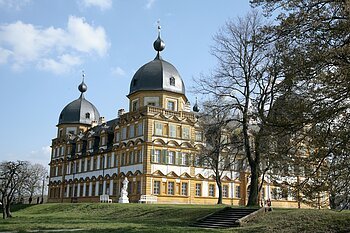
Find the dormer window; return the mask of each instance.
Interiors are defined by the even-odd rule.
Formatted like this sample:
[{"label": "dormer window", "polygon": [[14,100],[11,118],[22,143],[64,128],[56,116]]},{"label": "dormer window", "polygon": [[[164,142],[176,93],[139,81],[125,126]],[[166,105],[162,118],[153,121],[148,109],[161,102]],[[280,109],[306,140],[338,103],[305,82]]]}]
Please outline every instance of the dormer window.
[{"label": "dormer window", "polygon": [[86,119],[90,119],[90,113],[86,113],[85,115]]},{"label": "dormer window", "polygon": [[139,102],[137,98],[136,100],[133,100],[132,103],[132,111],[134,111],[138,110],[139,106]]},{"label": "dormer window", "polygon": [[175,78],[174,77],[170,77],[170,84],[171,86],[175,86]]}]

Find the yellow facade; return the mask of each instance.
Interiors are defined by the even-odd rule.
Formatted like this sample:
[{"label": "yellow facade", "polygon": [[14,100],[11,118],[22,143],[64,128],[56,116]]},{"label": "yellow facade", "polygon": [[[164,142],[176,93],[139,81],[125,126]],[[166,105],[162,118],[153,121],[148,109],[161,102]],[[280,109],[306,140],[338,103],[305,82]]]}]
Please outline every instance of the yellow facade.
[{"label": "yellow facade", "polygon": [[[151,84],[161,86],[151,90],[148,83],[141,79],[154,73],[140,70],[136,73],[131,83],[131,90],[129,96],[129,112],[120,109],[118,118],[106,121],[102,117],[90,122],[90,113],[77,116],[86,121],[69,121],[70,114],[61,116],[56,137],[52,141],[52,151],[50,165],[49,202],[98,202],[101,195],[109,195],[113,202],[118,202],[123,179],[128,178],[128,197],[130,202],[139,202],[141,195],[157,196],[157,203],[210,204],[217,204],[218,190],[215,180],[214,174],[210,169],[197,164],[196,157],[204,144],[203,137],[195,112],[191,111],[181,78],[174,67],[160,58],[159,52],[165,48],[162,44],[154,47],[158,52],[157,58],[144,66],[161,71],[156,76],[160,76],[160,84]],[[248,181],[246,171],[234,170],[225,172],[222,178],[223,190],[223,204],[246,205],[247,199]],[[287,207],[295,207],[296,200],[276,200],[276,205]],[[78,101],[91,104],[82,97],[87,88],[83,82],[78,88],[82,93]],[[270,196],[270,189],[267,183],[264,188],[266,194],[265,199]],[[93,105],[94,115],[99,115]],[[66,110],[72,112],[67,104]]]}]

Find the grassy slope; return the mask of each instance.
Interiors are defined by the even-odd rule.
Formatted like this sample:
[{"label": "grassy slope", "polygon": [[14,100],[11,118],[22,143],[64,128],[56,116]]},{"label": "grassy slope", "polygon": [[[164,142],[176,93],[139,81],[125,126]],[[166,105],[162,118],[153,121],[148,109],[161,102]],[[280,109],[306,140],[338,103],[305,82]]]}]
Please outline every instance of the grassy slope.
[{"label": "grassy slope", "polygon": [[188,227],[188,224],[198,218],[206,215],[223,207],[218,206],[178,205],[114,204],[46,204],[32,206],[14,211],[14,218],[6,220],[0,220],[0,231],[9,231],[13,230],[20,231],[42,229],[85,229],[80,232],[177,232],[286,232],[290,233],[295,232],[350,232],[350,212],[336,212],[324,210],[298,210],[282,209],[271,212],[263,216],[257,218],[248,226],[240,228],[220,230],[201,229]]}]

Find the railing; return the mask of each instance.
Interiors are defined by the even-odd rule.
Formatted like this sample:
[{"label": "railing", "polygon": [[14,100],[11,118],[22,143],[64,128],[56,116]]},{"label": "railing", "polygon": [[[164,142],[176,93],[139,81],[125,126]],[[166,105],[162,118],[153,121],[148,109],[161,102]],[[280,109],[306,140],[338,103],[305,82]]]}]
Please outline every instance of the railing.
[{"label": "railing", "polygon": [[195,117],[194,113],[190,112],[178,111],[167,110],[163,108],[159,107],[151,106],[142,106],[144,107],[140,107],[137,111],[123,114],[123,115],[119,118],[128,120],[135,115],[142,113],[145,114],[152,114],[150,115],[157,114],[162,114],[166,116],[170,116],[183,117],[189,118],[193,120],[195,119]]}]

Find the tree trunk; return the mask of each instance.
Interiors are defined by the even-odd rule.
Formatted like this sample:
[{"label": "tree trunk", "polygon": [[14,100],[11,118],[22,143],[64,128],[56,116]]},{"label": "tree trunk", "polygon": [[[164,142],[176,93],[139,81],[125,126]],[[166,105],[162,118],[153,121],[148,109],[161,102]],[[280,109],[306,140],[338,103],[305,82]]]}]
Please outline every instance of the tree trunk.
[{"label": "tree trunk", "polygon": [[259,179],[258,171],[258,167],[256,163],[250,165],[251,169],[251,178],[250,189],[247,206],[257,206],[259,205],[258,194],[258,177]]},{"label": "tree trunk", "polygon": [[5,207],[6,203],[4,202],[6,202],[4,197],[3,196],[1,201],[2,205],[2,209],[3,215],[3,219],[6,219],[7,216],[6,215]]},{"label": "tree trunk", "polygon": [[5,209],[7,217],[8,218],[12,217],[11,210],[10,211],[11,204],[11,200],[13,199],[7,198],[6,205],[5,204]]},{"label": "tree trunk", "polygon": [[222,184],[220,178],[221,177],[217,178],[216,177],[216,182],[218,187],[219,193],[217,204],[222,204]]}]

